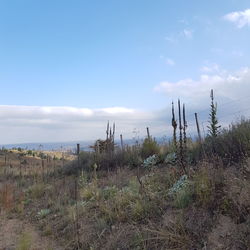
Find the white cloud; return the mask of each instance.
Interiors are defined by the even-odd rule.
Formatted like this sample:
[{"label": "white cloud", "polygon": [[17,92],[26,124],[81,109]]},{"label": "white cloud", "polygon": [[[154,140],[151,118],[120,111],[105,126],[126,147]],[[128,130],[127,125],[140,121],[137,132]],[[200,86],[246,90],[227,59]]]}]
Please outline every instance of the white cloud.
[{"label": "white cloud", "polygon": [[111,115],[119,114],[117,115],[126,114],[131,114],[135,113],[135,110],[122,107],[113,107],[111,108],[107,108],[101,109],[99,110],[107,113],[108,114],[113,114]]},{"label": "white cloud", "polygon": [[193,30],[189,29],[184,29],[182,32],[182,34],[185,38],[190,39],[194,38],[193,37]]},{"label": "white cloud", "polygon": [[189,25],[189,22],[185,19],[180,19],[178,22],[185,25]]},{"label": "white cloud", "polygon": [[175,61],[169,58],[166,58],[166,64],[170,66],[174,66],[176,64]]},{"label": "white cloud", "polygon": [[212,48],[211,47],[210,52],[218,56],[222,56],[226,53],[225,52],[223,49],[219,48]]},{"label": "white cloud", "polygon": [[205,73],[210,73],[219,72],[220,68],[218,64],[214,63],[210,64],[212,63],[207,63],[205,66],[201,67],[201,71]]},{"label": "white cloud", "polygon": [[160,59],[162,59],[164,63],[165,63],[169,66],[175,66],[176,64],[176,63],[173,59],[166,57],[162,55],[161,54]]},{"label": "white cloud", "polygon": [[193,37],[194,31],[192,29],[186,28],[185,29],[174,34],[166,36],[164,39],[168,42],[174,44],[180,43],[179,42],[179,40],[182,40],[184,38],[188,40],[191,40]]},{"label": "white cloud", "polygon": [[244,53],[242,51],[238,50],[234,50],[233,52],[232,50],[232,55],[236,57],[243,57],[244,55]]},{"label": "white cloud", "polygon": [[177,38],[176,37],[172,35],[173,36],[166,36],[165,39],[167,42],[172,43],[176,43],[177,42]]},{"label": "white cloud", "polygon": [[218,95],[231,99],[235,99],[240,98],[241,94],[250,93],[250,68],[244,68],[232,74],[224,70],[220,70],[217,74],[205,74],[201,75],[199,80],[187,79],[180,80],[176,82],[163,82],[156,86],[155,90],[159,92],[164,92],[170,96],[177,97],[182,97],[190,99],[197,97],[202,98],[208,95],[209,92],[213,87]]},{"label": "white cloud", "polygon": [[243,28],[245,26],[250,26],[250,9],[245,9],[247,10],[241,11],[232,12],[224,16],[224,19],[233,23],[237,25],[238,28]]},{"label": "white cloud", "polygon": [[233,73],[215,67],[216,71],[209,68],[205,68],[206,74],[202,74],[198,80],[191,79],[189,78],[173,82],[166,81],[159,84],[155,87],[155,91],[166,94],[169,100],[176,100],[179,98],[187,104],[188,109],[191,114],[204,110],[206,111],[203,115],[204,121],[207,121],[208,117],[210,98],[209,94],[211,89],[214,89],[216,100],[218,103],[218,108],[221,116],[223,117],[224,121],[231,122],[238,115],[250,115],[250,68],[245,68]]}]

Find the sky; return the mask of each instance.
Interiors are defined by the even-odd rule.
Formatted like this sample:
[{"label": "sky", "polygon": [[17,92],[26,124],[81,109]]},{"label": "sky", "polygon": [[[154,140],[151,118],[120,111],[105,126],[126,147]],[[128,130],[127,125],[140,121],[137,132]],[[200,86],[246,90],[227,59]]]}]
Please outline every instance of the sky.
[{"label": "sky", "polygon": [[51,142],[81,140],[94,140],[105,136],[106,121],[116,122],[118,138],[121,132],[126,138],[145,135],[147,125],[154,136],[171,136],[171,102],[180,98],[186,105],[190,134],[194,125],[194,112],[198,112],[205,134],[208,119],[210,91],[213,87],[218,105],[218,119],[224,126],[243,115],[248,117],[250,113],[250,46],[250,0],[213,0],[209,1],[161,0],[76,0],[72,1],[58,0],[0,0],[0,144],[34,142]]}]

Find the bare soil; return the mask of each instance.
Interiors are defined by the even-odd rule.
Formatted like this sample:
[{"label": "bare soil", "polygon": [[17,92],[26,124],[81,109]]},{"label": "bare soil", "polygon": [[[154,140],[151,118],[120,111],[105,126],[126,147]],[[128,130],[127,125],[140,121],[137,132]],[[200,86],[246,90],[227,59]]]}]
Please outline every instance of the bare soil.
[{"label": "bare soil", "polygon": [[52,239],[40,235],[39,231],[35,227],[29,223],[25,221],[21,220],[17,218],[13,218],[9,217],[6,213],[2,212],[0,215],[0,250],[12,250],[17,249],[24,250],[47,250],[51,249],[56,250],[62,250],[63,248],[57,245],[57,243],[52,241]]}]

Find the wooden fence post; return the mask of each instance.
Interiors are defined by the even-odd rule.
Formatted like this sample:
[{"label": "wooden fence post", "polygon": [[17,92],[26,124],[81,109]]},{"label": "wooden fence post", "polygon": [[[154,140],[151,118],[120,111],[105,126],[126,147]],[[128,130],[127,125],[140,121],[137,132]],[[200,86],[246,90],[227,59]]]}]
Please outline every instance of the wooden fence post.
[{"label": "wooden fence post", "polygon": [[150,139],[150,134],[148,126],[146,129],[147,129],[147,135],[149,141]]},{"label": "wooden fence post", "polygon": [[123,137],[121,133],[120,138],[122,151],[124,151]]}]

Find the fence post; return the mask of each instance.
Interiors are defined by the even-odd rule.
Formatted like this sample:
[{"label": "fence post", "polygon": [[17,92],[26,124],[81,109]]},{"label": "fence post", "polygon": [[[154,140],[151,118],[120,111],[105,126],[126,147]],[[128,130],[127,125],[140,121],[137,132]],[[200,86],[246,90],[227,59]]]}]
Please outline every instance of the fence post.
[{"label": "fence post", "polygon": [[147,128],[147,135],[149,141],[150,139],[150,134],[148,126]]},{"label": "fence post", "polygon": [[123,137],[122,134],[120,135],[121,145],[122,151],[124,151]]}]

